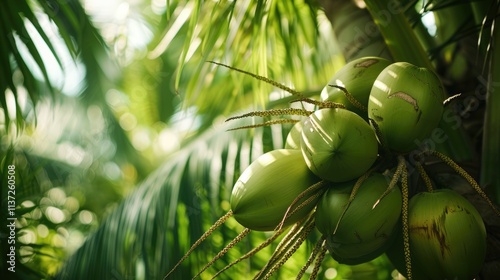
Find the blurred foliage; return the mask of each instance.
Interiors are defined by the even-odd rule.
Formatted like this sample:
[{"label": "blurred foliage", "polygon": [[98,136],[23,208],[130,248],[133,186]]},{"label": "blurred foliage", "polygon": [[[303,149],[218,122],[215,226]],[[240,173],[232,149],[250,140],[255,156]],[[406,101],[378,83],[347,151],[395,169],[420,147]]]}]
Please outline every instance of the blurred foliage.
[{"label": "blurred foliage", "polygon": [[[120,0],[101,1],[95,0],[5,0],[0,13],[0,89],[3,93],[0,98],[1,220],[7,220],[6,176],[9,165],[16,165],[16,250],[18,258],[15,277],[19,279],[160,279],[180,259],[194,241],[217,219],[229,210],[228,201],[233,183],[241,171],[262,153],[282,146],[290,125],[244,131],[226,132],[231,127],[264,121],[258,118],[225,123],[223,119],[242,112],[289,106],[290,94],[243,74],[213,64],[208,61],[221,62],[274,80],[312,96],[317,95],[333,73],[343,65],[345,54],[341,52],[330,20],[345,22],[345,26],[333,25],[348,31],[350,17],[329,14],[325,4],[307,0],[284,1]],[[462,78],[472,58],[461,40],[479,32],[479,24],[468,23],[466,30],[459,23],[437,33],[441,36],[428,48],[429,56],[437,59],[438,68],[451,84]],[[243,229],[232,218],[205,242],[176,272],[176,279],[190,278]],[[396,277],[384,256],[369,263],[350,267],[326,257],[321,270],[321,279],[385,279]],[[270,234],[254,232],[201,276],[205,279],[267,238]],[[230,269],[221,279],[234,279],[256,274],[278,243]],[[415,24],[427,14],[460,8],[459,1],[406,1],[416,12],[407,13]],[[315,233],[275,277],[282,279],[292,278],[304,263],[319,236]],[[7,231],[1,229],[2,273],[6,274]],[[356,39],[360,31],[346,32]],[[466,64],[451,68],[450,62]]]}]

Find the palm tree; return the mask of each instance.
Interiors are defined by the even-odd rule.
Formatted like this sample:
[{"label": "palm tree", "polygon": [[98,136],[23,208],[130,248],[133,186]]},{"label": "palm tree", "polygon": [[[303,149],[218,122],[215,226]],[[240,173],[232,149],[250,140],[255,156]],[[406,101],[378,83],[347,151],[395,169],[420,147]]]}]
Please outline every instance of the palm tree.
[{"label": "palm tree", "polygon": [[[367,55],[382,56],[394,61],[407,61],[437,70],[449,94],[462,93],[439,126],[447,133],[447,140],[439,148],[477,177],[498,205],[500,201],[500,181],[495,172],[498,165],[498,130],[495,90],[497,86],[497,27],[498,1],[356,1],[226,1],[178,1],[124,2],[110,9],[116,17],[110,22],[100,19],[93,1],[7,1],[2,11],[1,76],[3,124],[2,131],[2,220],[7,218],[5,190],[10,165],[16,164],[18,172],[16,200],[21,206],[16,214],[21,217],[16,236],[35,234],[40,242],[25,238],[17,243],[19,279],[36,279],[54,276],[59,279],[158,279],[163,277],[212,223],[229,210],[228,202],[233,183],[243,169],[264,152],[281,147],[290,128],[287,124],[228,132],[230,128],[250,124],[249,119],[224,124],[221,120],[242,112],[289,107],[290,94],[244,74],[206,62],[217,61],[275,80],[312,97],[317,96],[330,77],[346,62]],[[173,273],[174,279],[191,278],[244,228],[230,219],[205,242]],[[393,267],[382,257],[354,268],[325,259],[323,266],[325,272],[356,276],[364,273],[386,280]],[[45,225],[52,238],[69,227],[89,235],[75,253],[53,248],[54,242],[40,239],[39,225]],[[201,276],[208,277],[265,240],[269,234],[252,232],[244,242],[233,248]],[[228,270],[221,278],[245,278],[256,273],[266,262],[278,244],[272,244],[268,249]],[[276,274],[281,278],[292,278],[305,262],[319,236],[314,232],[306,243]],[[53,66],[67,69],[66,59],[85,70],[80,86],[72,91],[57,83]],[[491,237],[489,256],[483,270],[483,278],[494,274],[495,242]],[[79,198],[78,193],[87,192],[72,212],[68,203],[56,204],[61,189],[66,197]],[[488,212],[489,207],[479,206],[487,225],[494,225],[498,218]],[[163,139],[163,149],[145,144],[152,138]],[[63,221],[54,220],[48,209],[65,212]],[[469,187],[461,187],[461,192],[480,204],[482,200],[470,195]],[[54,40],[47,26],[56,26],[59,45]],[[435,165],[440,174],[451,173],[448,169]],[[116,202],[115,206],[104,210],[107,200]],[[10,250],[2,237],[3,252]],[[423,24],[434,17],[435,25]],[[82,223],[88,215],[94,222]],[[35,219],[38,210],[44,218]],[[491,236],[498,236],[498,232],[490,231]],[[102,220],[96,229],[96,218]],[[48,125],[55,120],[61,125]]]}]

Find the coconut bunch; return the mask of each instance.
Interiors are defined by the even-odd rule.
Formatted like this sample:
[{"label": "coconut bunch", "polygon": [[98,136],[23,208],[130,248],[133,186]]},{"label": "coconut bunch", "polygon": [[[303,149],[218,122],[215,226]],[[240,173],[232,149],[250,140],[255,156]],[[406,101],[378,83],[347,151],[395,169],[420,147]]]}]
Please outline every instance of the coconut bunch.
[{"label": "coconut bunch", "polygon": [[[431,135],[441,120],[445,97],[445,91],[438,76],[430,70],[404,62],[393,63],[380,57],[364,57],[348,63],[335,74],[321,93],[320,101],[303,98],[301,94],[272,82],[297,96],[298,101],[316,104],[316,110],[284,109],[250,113],[230,119],[252,116],[301,115],[306,117],[295,122],[287,137],[285,147],[265,153],[249,165],[237,180],[232,191],[230,203],[231,209],[225,219],[231,216],[249,231],[275,231],[266,246],[286,230],[290,231],[283,239],[284,245],[278,249],[256,278],[266,279],[290,257],[313,229],[319,231],[322,236],[298,276],[317,258],[313,273],[317,273],[322,258],[327,251],[337,262],[352,265],[364,263],[386,253],[397,269],[409,279],[473,279],[480,271],[486,255],[486,233],[483,221],[477,210],[465,199],[450,189],[434,189],[432,179],[427,175],[423,166],[428,155],[442,160],[468,181],[499,215],[498,211],[471,176],[445,155],[431,150],[421,151],[419,145]],[[420,159],[413,163],[428,190],[409,195],[409,156]],[[261,125],[290,122],[290,119],[268,121]],[[237,260],[234,264],[256,253],[253,251]],[[267,82],[267,79],[230,67]]]}]

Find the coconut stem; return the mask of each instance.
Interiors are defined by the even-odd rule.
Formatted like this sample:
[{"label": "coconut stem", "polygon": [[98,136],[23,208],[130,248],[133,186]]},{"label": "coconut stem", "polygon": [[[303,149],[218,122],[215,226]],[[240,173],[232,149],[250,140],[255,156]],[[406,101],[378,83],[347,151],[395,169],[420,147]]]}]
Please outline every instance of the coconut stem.
[{"label": "coconut stem", "polygon": [[281,230],[274,232],[274,234],[258,246],[254,248],[253,249],[229,264],[225,267],[216,273],[211,279],[214,279],[228,269],[240,262],[254,255],[258,252],[264,248],[268,246],[282,234],[285,230],[286,229],[281,229]]},{"label": "coconut stem", "polygon": [[330,87],[334,87],[342,91],[350,103],[357,108],[365,112],[367,112],[367,107],[362,104],[351,94],[349,92],[345,87],[343,87],[336,85],[329,85]]},{"label": "coconut stem", "polygon": [[170,274],[175,271],[175,270],[194,250],[209,236],[229,218],[233,215],[232,209],[231,211],[230,209],[227,213],[220,218],[202,235],[191,247],[186,253],[178,262],[167,274],[163,279],[167,279]]},{"label": "coconut stem", "polygon": [[242,126],[234,128],[229,129],[226,131],[231,131],[243,129],[255,128],[260,127],[269,126],[277,124],[283,124],[287,123],[294,124],[298,122],[298,120],[292,119],[277,119],[279,120],[275,120],[267,121],[263,123],[251,125]]},{"label": "coconut stem", "polygon": [[338,220],[335,228],[333,232],[333,235],[335,235],[340,223],[344,216],[347,211],[348,208],[354,199],[359,189],[362,184],[370,175],[374,170],[373,168],[372,168],[359,177],[352,189],[349,199],[343,210],[343,211]]},{"label": "coconut stem", "polygon": [[257,274],[254,278],[255,279],[259,279],[264,272],[268,270],[271,265],[275,262],[275,260],[280,258],[280,254],[284,251],[284,248],[287,248],[292,242],[292,241],[297,235],[302,224],[306,222],[305,221],[304,219],[294,224],[294,225],[287,233],[280,242],[270,257],[268,261],[265,265]]},{"label": "coconut stem", "polygon": [[[406,165],[404,161],[402,165],[400,162],[399,162],[395,172],[387,188],[377,201],[376,201],[372,207],[373,210],[380,202],[383,198],[389,194],[389,193],[394,187],[397,183],[402,174],[402,172],[406,169]],[[398,161],[400,157],[404,159],[402,156],[398,156]]]},{"label": "coconut stem", "polygon": [[278,259],[279,261],[273,265],[269,271],[264,275],[263,279],[266,280],[270,278],[274,272],[276,272],[280,267],[284,265],[289,258],[295,253],[306,239],[309,234],[315,227],[314,219],[312,219],[301,229],[297,239],[295,240],[290,248],[286,250],[282,256]]},{"label": "coconut stem", "polygon": [[312,252],[307,261],[301,269],[297,275],[296,280],[300,280],[305,273],[307,269],[313,262],[321,251],[324,246],[325,241],[326,239],[324,235],[316,242],[315,247],[314,247]]},{"label": "coconut stem", "polygon": [[234,67],[221,63],[213,61],[207,61],[210,63],[225,67],[232,70],[248,75],[256,79],[264,82],[271,85],[290,93],[290,94],[295,95],[300,97],[304,96],[299,92],[295,90],[277,82],[265,77]]},{"label": "coconut stem", "polygon": [[391,152],[387,146],[384,138],[380,131],[378,124],[373,119],[369,118],[368,120],[370,124],[373,128],[375,132],[376,136],[385,155],[391,155]]},{"label": "coconut stem", "polygon": [[286,220],[288,218],[304,207],[312,203],[326,191],[323,189],[319,191],[315,193],[300,204],[290,212],[287,211],[287,214],[286,214],[284,219],[280,224],[278,228],[280,230],[283,224]]},{"label": "coconut stem", "polygon": [[422,179],[423,179],[424,183],[426,186],[428,192],[433,192],[433,190],[432,183],[430,178],[423,167],[421,163],[417,162],[416,165],[417,168],[419,172]]},{"label": "coconut stem", "polygon": [[324,243],[323,246],[322,245],[321,250],[317,258],[312,272],[310,276],[310,279],[316,279],[318,275],[319,270],[321,266],[321,264],[325,256],[327,251],[327,248]]},{"label": "coconut stem", "polygon": [[247,117],[258,116],[260,117],[275,116],[290,115],[307,116],[314,112],[306,110],[297,108],[285,108],[283,109],[275,109],[260,111],[254,111],[240,115],[234,116],[227,119],[226,122],[237,119],[239,119]]},{"label": "coconut stem", "polygon": [[214,263],[223,256],[233,247],[242,240],[246,236],[252,231],[246,227],[240,234],[236,237],[224,248],[209,262],[192,278],[195,279],[200,275]]},{"label": "coconut stem", "polygon": [[321,108],[346,108],[344,104],[328,101],[319,101],[309,98],[302,98],[291,101],[290,103],[301,102],[305,102],[310,104],[315,105]]},{"label": "coconut stem", "polygon": [[475,182],[474,178],[470,175],[462,168],[450,158],[447,156],[437,151],[433,150],[430,152],[437,157],[449,166],[456,172],[465,179],[480,196],[485,200],[495,213],[498,216],[500,216],[500,212],[497,208],[492,202],[476,181]]},{"label": "coconut stem", "polygon": [[[298,211],[305,206],[313,202],[314,200],[325,192],[325,188],[327,182],[323,180],[309,187],[298,195],[292,202],[286,211],[282,220],[278,225],[275,230],[280,230],[283,226],[285,221],[297,211]],[[311,193],[315,193],[295,208],[293,207],[303,198]],[[293,209],[293,211],[289,211]]]},{"label": "coconut stem", "polygon": [[461,96],[461,93],[457,93],[459,94],[456,94],[452,96],[449,97],[443,101],[443,106],[447,106],[449,104],[453,101],[457,99]]},{"label": "coconut stem", "polygon": [[402,186],[402,214],[403,236],[404,251],[405,259],[405,263],[407,275],[407,279],[410,280],[412,279],[411,256],[410,251],[409,228],[408,207],[409,209],[409,194],[408,177],[408,173],[406,167],[406,163],[404,157],[400,155],[398,158],[398,168],[402,170],[401,176]]},{"label": "coconut stem", "polygon": [[286,254],[299,239],[305,228],[309,227],[312,223],[314,228],[314,220],[312,214],[310,216],[295,224],[293,228],[287,233],[271,256],[266,264],[253,279],[261,279],[262,275],[265,277],[278,261],[282,259],[285,254]]}]

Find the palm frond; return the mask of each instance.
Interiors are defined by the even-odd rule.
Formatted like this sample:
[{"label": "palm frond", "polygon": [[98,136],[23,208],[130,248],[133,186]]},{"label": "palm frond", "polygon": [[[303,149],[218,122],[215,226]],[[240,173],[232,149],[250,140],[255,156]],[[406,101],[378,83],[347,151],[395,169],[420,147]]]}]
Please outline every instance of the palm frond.
[{"label": "palm frond", "polygon": [[[149,279],[160,279],[168,272],[187,249],[205,230],[204,219],[216,220],[227,208],[227,203],[233,182],[243,168],[266,150],[277,148],[276,144],[282,145],[285,132],[281,126],[274,127],[275,133],[269,128],[235,132],[225,132],[227,125],[220,124],[202,134],[178,152],[169,157],[161,167],[153,173],[124,201],[109,215],[95,234],[91,236],[67,263],[58,275],[57,279],[79,279],[125,277],[131,277]],[[178,270],[173,277],[185,278],[194,273],[213,255],[206,252],[218,249],[204,247],[203,254],[196,253],[190,258],[194,258]],[[234,234],[234,230],[242,228],[232,222],[219,234],[226,235]],[[226,266],[229,260],[222,260]],[[230,239],[226,236],[224,240]]]},{"label": "palm frond", "polygon": [[[42,97],[48,94],[53,97],[59,89],[54,83],[55,78],[51,72],[54,67],[62,69],[63,65],[61,55],[57,50],[54,41],[51,37],[52,30],[48,29],[48,19],[58,23],[63,16],[76,17],[75,11],[69,11],[65,5],[61,5],[53,1],[15,1],[9,0],[4,3],[4,7],[1,12],[0,29],[4,37],[0,43],[0,66],[4,71],[0,80],[0,90],[3,96],[0,103],[6,126],[15,118],[17,126],[21,126],[28,112],[22,105],[24,97],[20,97],[20,91],[26,92],[30,101],[35,104]],[[75,54],[74,45],[64,27],[60,25],[59,33],[64,38],[65,46]],[[7,90],[13,93],[14,106],[8,104],[4,94]]]},{"label": "palm frond", "polygon": [[[156,39],[157,43],[148,54],[151,59],[160,56],[179,57],[175,83],[178,93],[183,97],[185,106],[195,106],[202,115],[212,112],[226,112],[246,107],[249,102],[263,108],[274,88],[236,73],[230,73],[231,84],[227,82],[228,71],[220,69],[213,73],[214,66],[204,62],[209,61],[218,61],[274,80],[300,90],[323,86],[339,64],[340,53],[332,52],[333,35],[323,13],[315,7],[301,1],[288,2],[272,1],[247,1],[209,2],[201,1],[187,2],[181,1],[166,12],[171,20],[161,38]],[[182,46],[179,52],[174,51],[177,44]],[[221,94],[228,91],[232,94]]]}]

